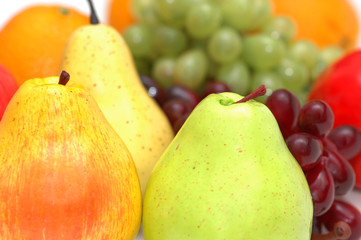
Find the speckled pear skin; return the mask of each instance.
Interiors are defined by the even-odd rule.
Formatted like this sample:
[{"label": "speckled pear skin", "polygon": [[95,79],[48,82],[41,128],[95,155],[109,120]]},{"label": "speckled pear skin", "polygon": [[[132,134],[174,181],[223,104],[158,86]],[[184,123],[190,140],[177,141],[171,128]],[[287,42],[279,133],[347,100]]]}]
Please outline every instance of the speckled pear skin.
[{"label": "speckled pear skin", "polygon": [[254,100],[230,105],[220,103],[235,102],[243,97],[233,93],[210,94],[197,106],[162,156],[154,169],[148,182],[143,202],[143,231],[146,240],[221,240],[225,239],[230,240],[239,239],[246,240],[309,240],[311,235],[313,208],[310,191],[304,175],[299,165],[287,148],[275,118],[266,106]]},{"label": "speckled pear skin", "polygon": [[104,24],[93,24],[81,27],[74,32],[70,38],[65,49],[60,69],[68,72],[72,77],[69,83],[70,86],[74,82],[79,84],[89,91],[96,101],[106,118],[127,146],[133,157],[139,177],[143,194],[149,177],[154,166],[166,148],[172,140],[174,136],[172,128],[165,114],[154,100],[149,96],[142,83],[137,72],[129,49],[121,35],[111,26]]},{"label": "speckled pear skin", "polygon": [[11,100],[0,123],[0,240],[97,240],[131,240],[136,236],[141,224],[142,197],[139,181],[134,163],[126,146],[107,121],[94,100],[87,91],[79,87],[58,85],[59,77],[41,78],[26,80],[17,91]]}]

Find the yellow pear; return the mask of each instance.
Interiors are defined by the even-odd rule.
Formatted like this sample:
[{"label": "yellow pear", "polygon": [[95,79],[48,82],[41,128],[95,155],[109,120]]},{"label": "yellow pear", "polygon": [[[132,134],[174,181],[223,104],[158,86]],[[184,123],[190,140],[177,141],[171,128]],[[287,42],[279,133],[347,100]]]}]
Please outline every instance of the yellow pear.
[{"label": "yellow pear", "polygon": [[[64,52],[61,68],[69,72],[75,82],[81,85],[88,90],[95,99],[108,121],[124,141],[132,155],[137,169],[143,194],[150,174],[155,164],[174,137],[174,133],[166,116],[154,100],[149,96],[138,75],[129,49],[121,35],[112,26],[101,24],[96,20],[91,24],[81,27],[74,31],[68,42]],[[90,17],[95,16],[94,11]]]},{"label": "yellow pear", "polygon": [[65,85],[69,76],[64,73],[59,77],[52,77],[41,79],[32,79],[23,83],[10,102],[0,124],[0,240],[61,240],[98,240],[102,239],[115,240],[123,239],[130,240],[134,239],[140,227],[141,217],[141,190],[135,166],[130,153],[121,139],[106,120],[95,101],[87,91],[78,87],[70,87]]}]

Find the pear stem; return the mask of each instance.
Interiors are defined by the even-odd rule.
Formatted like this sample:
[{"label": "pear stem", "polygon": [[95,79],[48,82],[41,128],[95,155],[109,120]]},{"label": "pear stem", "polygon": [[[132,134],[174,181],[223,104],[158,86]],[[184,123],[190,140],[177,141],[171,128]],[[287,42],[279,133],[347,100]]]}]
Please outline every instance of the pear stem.
[{"label": "pear stem", "polygon": [[67,71],[62,71],[60,75],[58,84],[60,84],[65,86],[68,82],[70,80],[70,76],[69,73],[65,72]]},{"label": "pear stem", "polygon": [[90,8],[91,12],[90,17],[90,23],[93,24],[99,24],[99,20],[96,13],[95,8],[93,4],[92,0],[88,0],[88,1]]},{"label": "pear stem", "polygon": [[334,225],[333,231],[326,234],[319,234],[313,233],[311,239],[312,240],[348,240],[350,237],[352,233],[350,226],[346,222],[340,221],[338,223],[337,221]]},{"label": "pear stem", "polygon": [[257,97],[262,96],[266,94],[266,90],[265,85],[262,85],[259,87],[251,93],[240,100],[238,101],[233,103],[233,104],[242,103],[246,102]]}]

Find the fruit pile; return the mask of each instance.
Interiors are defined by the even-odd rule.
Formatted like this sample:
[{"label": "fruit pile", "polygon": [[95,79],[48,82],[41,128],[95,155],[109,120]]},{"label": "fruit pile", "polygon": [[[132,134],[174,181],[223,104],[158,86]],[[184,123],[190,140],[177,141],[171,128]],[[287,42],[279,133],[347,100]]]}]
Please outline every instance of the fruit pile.
[{"label": "fruit pile", "polygon": [[[317,48],[312,41],[295,39],[295,27],[288,17],[272,16],[271,3],[265,0],[121,0],[121,4],[133,4],[137,20],[135,24],[126,28],[123,35],[111,26],[99,23],[92,1],[88,1],[91,11],[90,18],[59,8],[29,8],[30,12],[17,18],[0,32],[0,46],[10,45],[0,53],[0,59],[12,70],[0,69],[0,239],[135,239],[142,223],[145,240],[192,239],[211,239],[326,240],[355,240],[361,238],[361,214],[355,207],[342,198],[354,188],[356,175],[348,161],[361,153],[361,133],[355,126],[343,124],[333,129],[335,114],[326,102],[319,100],[305,101],[305,94],[319,73],[344,53],[337,47]],[[23,25],[38,15],[45,17],[39,24]],[[136,21],[131,14],[122,19],[124,25]],[[10,47],[14,38],[25,48]],[[51,25],[57,30],[47,31],[51,16],[56,16]],[[23,32],[29,34],[29,38],[16,37]],[[34,30],[52,35],[34,34]],[[66,28],[62,21],[69,21]]]},{"label": "fruit pile", "polygon": [[132,5],[137,22],[125,28],[123,35],[131,51],[140,74],[151,76],[162,88],[166,89],[175,84],[181,84],[198,93],[203,92],[205,85],[212,81],[221,81],[227,84],[231,91],[245,96],[262,84],[266,86],[268,96],[274,90],[280,88],[288,89],[297,95],[300,100],[304,101],[309,86],[322,70],[344,54],[340,47],[330,46],[319,48],[311,40],[295,39],[296,28],[290,18],[272,15],[272,9],[269,0],[231,0],[227,1],[207,0],[176,0],[172,1],[160,0],[145,1],[141,0],[134,0]]},{"label": "fruit pile", "polygon": [[358,129],[350,125],[342,125],[336,128],[332,129],[334,122],[334,116],[332,111],[328,104],[321,100],[313,100],[300,107],[300,103],[296,96],[289,91],[280,89],[273,92],[268,98],[265,103],[272,112],[277,120],[286,143],[290,151],[299,163],[306,176],[310,189],[312,197],[314,210],[314,220],[313,233],[320,233],[323,224],[330,232],[338,221],[348,222],[352,229],[352,235],[350,239],[358,240],[361,236],[361,214],[355,207],[348,203],[335,198],[346,194],[352,190],[355,184],[355,174],[352,167],[348,161],[359,154],[361,150],[361,134]]}]

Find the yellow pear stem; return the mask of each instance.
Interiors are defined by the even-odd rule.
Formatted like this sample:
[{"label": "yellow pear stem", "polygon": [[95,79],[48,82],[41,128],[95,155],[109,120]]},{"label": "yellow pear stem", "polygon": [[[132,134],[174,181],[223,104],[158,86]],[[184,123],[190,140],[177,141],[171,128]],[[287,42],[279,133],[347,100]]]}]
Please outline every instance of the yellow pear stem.
[{"label": "yellow pear stem", "polygon": [[91,12],[90,17],[90,23],[93,24],[99,24],[99,20],[96,13],[95,8],[93,4],[92,0],[88,0],[88,1],[90,8]]},{"label": "yellow pear stem", "polygon": [[236,102],[235,102],[232,104],[242,103],[246,102],[252,99],[262,96],[266,94],[266,90],[265,85],[261,85],[261,86],[251,93],[240,100]]},{"label": "yellow pear stem", "polygon": [[60,75],[58,84],[60,84],[65,86],[68,82],[70,80],[70,76],[69,73],[65,72],[67,71],[62,71]]},{"label": "yellow pear stem", "polygon": [[352,232],[350,226],[346,222],[340,221],[338,223],[337,221],[334,225],[333,231],[326,234],[312,234],[311,240],[348,240],[350,237]]}]

